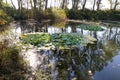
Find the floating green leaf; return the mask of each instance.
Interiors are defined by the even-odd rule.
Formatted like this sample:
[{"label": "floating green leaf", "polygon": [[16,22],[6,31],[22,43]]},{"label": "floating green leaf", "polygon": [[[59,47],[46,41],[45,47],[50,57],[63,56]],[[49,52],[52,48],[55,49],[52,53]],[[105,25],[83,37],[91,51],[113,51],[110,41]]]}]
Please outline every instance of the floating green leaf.
[{"label": "floating green leaf", "polygon": [[102,27],[98,26],[85,24],[82,24],[78,27],[84,29],[84,30],[95,31],[103,31],[104,29]]},{"label": "floating green leaf", "polygon": [[54,45],[54,46],[59,48],[62,47],[66,48],[71,47],[77,47],[81,45],[87,45],[89,43],[95,43],[93,42],[97,40],[96,39],[90,36],[84,36],[80,34],[74,33],[61,33],[57,34],[57,33],[50,35],[52,34],[46,33],[43,33],[39,34],[29,34],[21,36],[21,39],[22,43],[27,44],[31,44],[35,46],[50,46],[48,44]]}]

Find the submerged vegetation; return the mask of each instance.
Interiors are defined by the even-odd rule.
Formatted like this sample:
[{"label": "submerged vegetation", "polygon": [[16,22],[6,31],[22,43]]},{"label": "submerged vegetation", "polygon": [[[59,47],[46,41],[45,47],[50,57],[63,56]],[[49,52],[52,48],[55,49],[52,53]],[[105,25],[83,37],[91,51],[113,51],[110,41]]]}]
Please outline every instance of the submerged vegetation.
[{"label": "submerged vegetation", "polygon": [[88,43],[92,43],[91,44],[95,41],[97,40],[92,37],[88,36],[84,36],[80,34],[74,33],[58,33],[52,34],[46,33],[42,33],[40,34],[29,34],[21,36],[21,42],[25,44],[31,44],[35,46],[43,46],[54,45],[55,47],[59,47],[59,48],[63,47],[64,48],[77,47],[83,45],[87,45]]}]

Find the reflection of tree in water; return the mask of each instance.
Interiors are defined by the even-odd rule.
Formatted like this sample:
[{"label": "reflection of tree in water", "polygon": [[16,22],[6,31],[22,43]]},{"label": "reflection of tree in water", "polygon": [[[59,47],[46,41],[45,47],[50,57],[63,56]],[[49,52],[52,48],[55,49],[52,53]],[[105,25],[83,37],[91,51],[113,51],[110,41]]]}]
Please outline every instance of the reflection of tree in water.
[{"label": "reflection of tree in water", "polygon": [[[46,22],[42,23],[36,22],[22,21],[21,21],[19,25],[20,25],[21,29],[21,31],[25,33],[38,32],[48,32],[48,27],[50,27],[50,26],[54,28],[57,28],[61,31],[66,25],[66,22]],[[61,29],[59,29],[59,28],[60,28]]]},{"label": "reflection of tree in water", "polygon": [[[40,59],[41,63],[39,67],[40,68],[38,72],[39,73],[38,75],[39,78],[37,79],[42,79],[39,77],[44,76],[44,77],[49,76],[45,79],[48,80],[53,78],[55,80],[55,79],[60,80],[68,80],[77,78],[79,80],[88,80],[94,75],[96,71],[100,71],[107,65],[107,61],[110,61],[115,54],[116,56],[116,50],[120,45],[120,30],[116,27],[110,27],[112,28],[107,28],[102,35],[102,37],[99,36],[99,32],[93,31],[88,31],[88,34],[94,37],[98,40],[95,45],[89,45],[85,47],[80,47],[79,49],[65,50],[58,50],[54,51],[50,50],[43,51],[38,52],[38,56],[40,56]],[[48,26],[56,26],[56,28],[58,24],[51,24],[47,23],[40,26],[36,27],[35,28],[31,26],[32,27],[26,27],[26,24],[22,26],[22,31],[28,30],[28,32],[48,32]],[[63,24],[65,25],[59,25],[58,27],[60,31],[64,32],[68,32],[67,31],[68,26],[72,28],[71,32],[76,32],[77,30],[78,29],[74,26],[78,26],[80,24],[75,25],[65,24],[67,25]],[[81,29],[79,29],[83,35],[85,30]],[[61,27],[61,26],[65,26],[66,27]],[[37,26],[37,25],[38,24],[34,25]],[[39,76],[40,73],[41,76]],[[60,29],[59,27],[60,26]]]},{"label": "reflection of tree in water", "polygon": [[108,28],[106,32],[106,36],[107,40],[114,42],[113,44],[118,44],[116,45],[120,46],[120,36],[119,38],[120,34],[120,29],[117,27],[111,27],[109,28]]},{"label": "reflection of tree in water", "polygon": [[[62,62],[60,59],[58,62],[61,62],[61,67],[58,63],[59,67],[59,69],[57,69],[61,72],[58,76],[65,76],[65,77],[67,76],[68,76],[69,79],[75,77],[79,80],[89,80],[90,76],[92,76],[92,73],[93,75],[95,71],[99,71],[103,69],[103,68],[106,64],[104,57],[104,54],[102,50],[98,49],[98,50],[94,47],[86,46],[88,47],[84,47],[82,51],[78,49],[76,50],[74,49],[68,52],[69,51],[64,51],[63,54],[60,54],[60,58],[63,58]],[[66,74],[67,75],[66,76],[65,75],[65,74],[62,74],[65,73],[60,70],[66,71],[66,73],[68,69],[70,72],[71,73]],[[91,73],[88,72],[91,71]],[[64,55],[67,54],[69,55]]]},{"label": "reflection of tree in water", "polygon": [[[46,75],[52,78],[54,78],[54,80],[69,80],[75,78],[78,80],[90,80],[92,76],[93,75],[94,75],[96,71],[100,71],[107,65],[107,61],[110,61],[115,54],[116,56],[116,49],[118,49],[118,46],[117,46],[120,40],[119,39],[119,32],[118,28],[108,28],[102,35],[104,36],[100,37],[96,31],[91,31],[89,32],[91,36],[96,37],[98,41],[93,45],[89,45],[85,47],[80,47],[79,49],[65,50],[50,51],[44,52],[44,50],[42,55],[46,55],[43,60],[41,65],[40,66],[39,65],[40,69],[45,70],[44,74],[47,70],[47,74]],[[74,29],[76,29],[75,27]]]},{"label": "reflection of tree in water", "polygon": [[[107,61],[106,63],[105,58],[104,51],[102,49],[96,48],[96,45],[91,45],[93,46],[81,47],[80,49],[76,49],[75,47],[75,49],[67,50],[62,50],[50,51],[44,52],[44,50],[42,55],[46,55],[43,60],[41,65],[40,66],[39,65],[40,69],[47,71],[47,73],[51,74],[53,78],[54,77],[55,79],[55,75],[57,80],[67,80],[67,79],[69,80],[75,78],[77,78],[79,80],[89,80],[91,77],[95,72],[96,71],[100,71],[104,68],[103,67],[107,65]],[[39,54],[40,55],[41,51]]]},{"label": "reflection of tree in water", "polygon": [[27,21],[29,22],[25,21],[21,21],[23,22],[19,22],[21,23],[19,24],[21,28],[21,31],[24,33],[39,32],[42,30],[40,26],[41,26],[40,23],[35,22],[31,22]]}]

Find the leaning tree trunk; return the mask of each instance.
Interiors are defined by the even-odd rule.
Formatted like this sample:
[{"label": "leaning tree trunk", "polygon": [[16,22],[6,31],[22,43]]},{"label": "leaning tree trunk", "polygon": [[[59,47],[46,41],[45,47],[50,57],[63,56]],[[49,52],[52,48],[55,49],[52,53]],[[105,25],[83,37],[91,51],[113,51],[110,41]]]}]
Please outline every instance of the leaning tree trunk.
[{"label": "leaning tree trunk", "polygon": [[82,5],[82,10],[86,9],[85,8],[85,7],[87,0],[84,0],[83,7]]},{"label": "leaning tree trunk", "polygon": [[97,3],[97,11],[101,9],[100,8],[101,0],[98,0]]},{"label": "leaning tree trunk", "polygon": [[67,0],[63,0],[62,3],[61,9],[62,8],[63,9],[67,8],[67,3],[68,1]]},{"label": "leaning tree trunk", "polygon": [[72,0],[72,8],[74,9],[78,9],[78,6],[79,0]]},{"label": "leaning tree trunk", "polygon": [[45,11],[47,9],[48,1],[49,0],[45,0]]},{"label": "leaning tree trunk", "polygon": [[118,0],[115,1],[115,5],[113,9],[114,10],[116,10],[116,8],[118,4]]},{"label": "leaning tree trunk", "polygon": [[96,0],[94,0],[93,7],[93,12],[95,10],[95,6]]},{"label": "leaning tree trunk", "polygon": [[11,3],[14,9],[16,10],[16,8],[12,0],[11,1]]},{"label": "leaning tree trunk", "polygon": [[36,9],[36,5],[37,1],[35,0],[33,0],[34,5],[34,9]]}]

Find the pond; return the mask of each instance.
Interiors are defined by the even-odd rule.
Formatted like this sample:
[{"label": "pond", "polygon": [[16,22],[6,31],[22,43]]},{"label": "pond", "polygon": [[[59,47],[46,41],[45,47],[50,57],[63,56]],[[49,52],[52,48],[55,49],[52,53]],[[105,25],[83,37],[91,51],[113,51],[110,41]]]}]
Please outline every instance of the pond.
[{"label": "pond", "polygon": [[[80,46],[76,48],[66,49],[48,49],[43,47],[43,48],[36,46],[34,46],[30,45],[25,51],[23,45],[22,50],[23,48],[22,52],[24,59],[28,61],[29,66],[29,70],[35,75],[37,80],[85,80],[120,80],[120,75],[119,77],[120,71],[120,27],[108,25],[101,24],[100,27],[102,27],[104,30],[97,28],[99,29],[90,29],[89,27],[85,28],[83,28],[83,23],[63,22],[50,22],[38,23],[40,22],[35,23],[31,23],[22,21],[23,22],[16,22],[12,24],[10,28],[7,27],[1,34],[1,41],[5,39],[6,40],[10,40],[10,44],[12,45],[15,44],[20,41],[20,36],[23,34],[33,34],[43,32],[51,34],[60,33],[66,33],[64,34],[72,33],[76,33],[81,34],[85,36],[89,35],[96,39],[97,40],[93,43],[95,44],[91,44]],[[7,30],[10,31],[7,35],[6,35],[2,33]],[[82,27],[79,26],[82,25]]]}]

